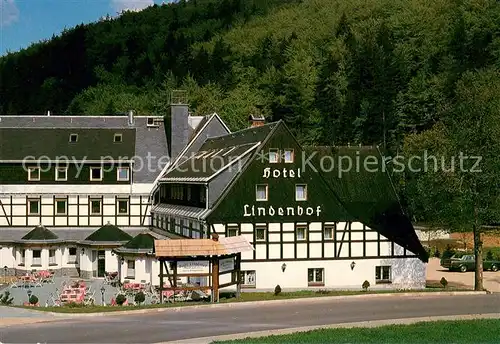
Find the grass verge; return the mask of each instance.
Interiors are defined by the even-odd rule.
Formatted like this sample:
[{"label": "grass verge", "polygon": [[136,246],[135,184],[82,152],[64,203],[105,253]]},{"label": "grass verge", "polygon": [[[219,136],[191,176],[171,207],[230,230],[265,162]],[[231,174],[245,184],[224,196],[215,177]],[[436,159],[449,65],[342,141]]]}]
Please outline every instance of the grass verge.
[{"label": "grass verge", "polygon": [[476,320],[450,321],[424,322],[408,325],[394,325],[371,328],[337,329],[324,329],[285,335],[280,335],[229,341],[215,341],[211,344],[238,344],[305,343],[357,343],[369,344],[373,343],[396,344],[452,343],[456,344],[483,343],[500,343],[500,332],[493,329],[500,329],[500,319],[478,319]]},{"label": "grass verge", "polygon": [[[470,289],[462,289],[450,287],[445,289],[434,285],[422,290],[392,290],[354,291],[348,291],[308,290],[292,292],[283,292],[276,296],[271,292],[242,292],[240,298],[236,298],[234,292],[220,292],[220,303],[233,303],[240,302],[263,301],[304,298],[359,295],[376,294],[407,293],[422,292],[463,291],[470,291]],[[19,306],[14,306],[17,307],[41,311],[61,313],[87,313],[110,312],[149,309],[153,309],[175,307],[185,307],[210,304],[208,302],[182,302],[159,304],[149,305],[131,306],[85,306],[76,304],[59,307],[36,307],[38,308]]]}]

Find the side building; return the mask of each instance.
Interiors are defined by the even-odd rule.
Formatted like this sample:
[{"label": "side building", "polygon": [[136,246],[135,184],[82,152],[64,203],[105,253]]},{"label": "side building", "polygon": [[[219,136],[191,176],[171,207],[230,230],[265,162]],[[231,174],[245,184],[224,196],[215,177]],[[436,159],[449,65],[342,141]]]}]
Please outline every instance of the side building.
[{"label": "side building", "polygon": [[[242,288],[272,290],[277,284],[286,289],[328,288],[359,289],[366,279],[373,288],[424,288],[427,254],[418,239],[410,221],[403,213],[382,156],[377,147],[301,147],[283,122],[264,124],[260,119],[252,118],[252,126],[244,130],[208,139],[187,152],[161,176],[156,187],[150,225],[158,231],[194,238],[205,238],[216,232],[221,237],[243,235],[254,245],[255,251],[242,254]],[[369,169],[356,168],[355,163],[369,157],[372,161]],[[348,160],[353,164],[350,169],[337,163]]]},{"label": "side building", "polygon": [[[194,137],[199,136],[202,130],[205,137],[226,134],[230,131],[216,114],[205,116],[191,116],[182,99],[171,104],[170,113],[165,116],[135,116],[131,111],[128,115],[106,116],[58,116],[50,115],[26,116],[0,116],[0,266],[10,275],[36,270],[51,270],[63,274],[86,277],[102,277],[106,271],[119,271],[118,258],[112,250],[125,244],[134,237],[150,231],[151,194],[158,178]],[[162,239],[179,237],[175,235],[151,232],[155,238]]]}]

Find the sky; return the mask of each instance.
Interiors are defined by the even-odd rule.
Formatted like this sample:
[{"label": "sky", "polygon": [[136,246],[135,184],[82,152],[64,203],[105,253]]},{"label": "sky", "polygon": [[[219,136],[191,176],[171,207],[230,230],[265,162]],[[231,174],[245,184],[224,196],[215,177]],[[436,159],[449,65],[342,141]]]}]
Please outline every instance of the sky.
[{"label": "sky", "polygon": [[[53,34],[58,34],[65,28],[70,28],[82,23],[87,23],[97,21],[103,16],[109,15],[114,16],[123,9],[143,9],[156,3],[161,4],[163,0],[0,0],[0,56],[5,54],[9,51],[13,52],[17,51],[43,39],[50,39]],[[173,0],[164,0],[165,4]]]}]

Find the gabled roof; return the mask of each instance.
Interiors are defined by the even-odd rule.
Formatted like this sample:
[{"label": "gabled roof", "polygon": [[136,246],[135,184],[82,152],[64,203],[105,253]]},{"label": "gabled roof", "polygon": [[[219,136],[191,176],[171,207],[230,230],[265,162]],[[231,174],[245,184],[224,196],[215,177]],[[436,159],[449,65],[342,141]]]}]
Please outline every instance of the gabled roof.
[{"label": "gabled roof", "polygon": [[235,236],[233,237],[229,237],[219,238],[219,241],[215,241],[211,239],[189,239],[167,240],[155,240],[155,253],[156,257],[179,257],[202,256],[219,256],[252,251],[255,249],[253,247],[244,236]]},{"label": "gabled roof", "polygon": [[207,182],[219,174],[226,169],[234,166],[238,171],[242,166],[236,166],[244,157],[256,151],[261,145],[264,140],[269,137],[278,122],[265,125],[259,127],[249,128],[229,134],[217,137],[207,139],[197,152],[179,162],[174,168],[169,170],[162,179],[162,181],[171,182]]},{"label": "gabled roof", "polygon": [[57,240],[58,236],[48,229],[42,225],[38,225],[28,233],[24,236],[23,236],[21,240],[32,241],[48,241]]},{"label": "gabled roof", "polygon": [[97,242],[103,243],[104,242],[108,243],[111,242],[117,242],[130,241],[133,237],[116,226],[109,223],[109,222],[88,236],[84,241],[88,243]]}]

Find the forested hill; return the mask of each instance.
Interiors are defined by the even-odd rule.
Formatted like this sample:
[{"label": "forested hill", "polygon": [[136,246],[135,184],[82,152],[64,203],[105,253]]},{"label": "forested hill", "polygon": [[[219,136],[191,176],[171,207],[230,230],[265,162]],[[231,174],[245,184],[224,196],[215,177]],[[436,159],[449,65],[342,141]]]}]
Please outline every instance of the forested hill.
[{"label": "forested hill", "polygon": [[273,120],[284,119],[304,143],[329,144],[383,144],[384,137],[389,147],[398,147],[406,134],[429,129],[445,115],[456,101],[454,91],[465,72],[500,66],[500,3],[492,0],[349,0],[190,0],[171,5],[155,6],[138,13],[127,13],[116,19],[76,27],[56,37],[0,59],[0,112],[12,114],[29,114],[46,112],[76,114],[109,114],[134,109],[140,114],[165,114],[171,88],[187,89],[191,107],[198,115],[217,111],[234,130],[246,126],[247,114],[259,111]]}]

